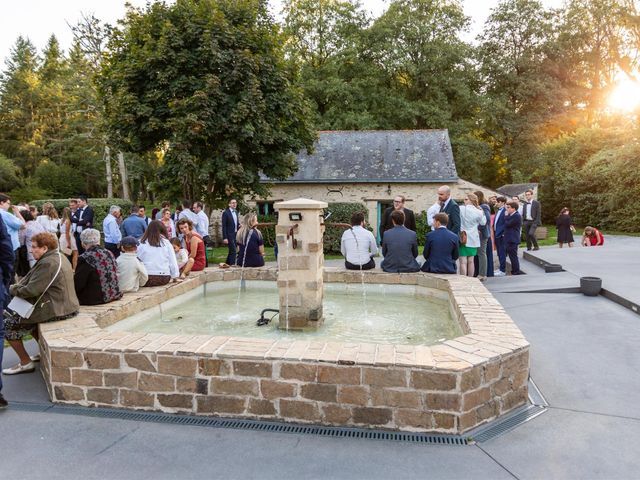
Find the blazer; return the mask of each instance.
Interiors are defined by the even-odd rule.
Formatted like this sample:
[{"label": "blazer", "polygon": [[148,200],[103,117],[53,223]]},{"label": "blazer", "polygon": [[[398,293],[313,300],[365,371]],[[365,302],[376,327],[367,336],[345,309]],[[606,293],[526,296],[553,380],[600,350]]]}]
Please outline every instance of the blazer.
[{"label": "blazer", "polygon": [[[83,208],[78,208],[71,218],[72,223],[76,225],[76,227],[81,227],[83,230],[89,228],[93,228],[94,217],[94,213],[92,209],[88,204]],[[76,230],[77,234],[81,231]],[[80,213],[82,209],[82,216]]]},{"label": "blazer", "polygon": [[[541,225],[541,210],[539,201],[535,200],[530,201],[531,208],[531,216],[533,219],[533,223],[536,227]],[[522,214],[523,222],[525,221],[524,213],[524,209],[526,205],[526,202],[523,206]]]},{"label": "blazer", "polygon": [[13,277],[14,255],[14,251],[12,242],[1,216],[0,217],[0,312],[2,311],[5,303],[8,303],[8,289]]},{"label": "blazer", "polygon": [[502,237],[504,234],[505,225],[506,209],[507,208],[503,207],[499,209],[495,215],[493,224],[494,230],[494,236],[497,238]]},{"label": "blazer", "polygon": [[[383,242],[384,231],[391,230],[394,226],[391,220],[391,214],[394,209],[393,207],[387,207],[383,213],[383,214],[380,226],[380,237]],[[417,231],[415,216],[413,211],[409,209],[405,208],[403,209],[405,216],[404,227],[415,232]]]},{"label": "blazer", "polygon": [[505,215],[504,236],[506,244],[513,243],[519,244],[521,239],[522,216],[516,211],[511,215]]},{"label": "blazer", "polygon": [[460,215],[460,208],[456,201],[452,197],[444,209],[441,209],[441,212],[446,213],[449,218],[447,229],[451,231],[457,235],[460,233],[461,224]]},{"label": "blazer", "polygon": [[459,237],[455,234],[446,228],[442,227],[427,233],[423,255],[425,259],[425,263],[421,266],[421,271],[426,272],[456,274],[456,261],[459,256]]},{"label": "blazer", "polygon": [[386,272],[397,273],[418,272],[421,268],[416,260],[418,254],[417,237],[415,232],[403,226],[396,226],[385,233],[385,239],[382,249],[384,259],[381,264],[382,270]]},{"label": "blazer", "polygon": [[490,238],[491,234],[491,210],[488,204],[481,204],[480,206],[483,210],[485,215],[486,221],[485,226],[479,226],[478,229],[480,233],[480,238],[482,242],[482,240]]},{"label": "blazer", "polygon": [[235,242],[236,234],[239,228],[239,214],[236,209],[236,216],[238,219],[238,223],[235,222],[232,214],[230,209],[226,208],[223,212],[222,217],[222,229],[223,239]]}]

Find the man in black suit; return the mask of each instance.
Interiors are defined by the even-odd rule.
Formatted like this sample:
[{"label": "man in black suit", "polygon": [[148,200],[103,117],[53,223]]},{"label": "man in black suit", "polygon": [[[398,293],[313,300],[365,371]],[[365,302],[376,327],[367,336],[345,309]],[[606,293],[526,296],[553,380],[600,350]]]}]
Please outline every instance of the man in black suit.
[{"label": "man in black suit", "polygon": [[460,209],[455,200],[451,198],[451,190],[447,185],[439,187],[437,192],[439,201],[441,204],[441,208],[440,212],[447,214],[449,219],[447,229],[457,235],[460,233],[461,222],[460,215]]},{"label": "man in black suit", "polygon": [[393,199],[393,207],[388,207],[383,213],[383,214],[380,226],[380,233],[381,243],[384,243],[384,232],[393,228],[393,224],[391,220],[391,215],[393,211],[401,211],[404,215],[404,226],[408,229],[417,232],[415,216],[413,211],[404,207],[406,200],[405,196],[399,195]]},{"label": "man in black suit", "polygon": [[418,253],[418,249],[416,232],[410,230],[404,226],[405,221],[404,214],[401,210],[394,210],[390,215],[393,226],[392,229],[387,230],[382,249],[384,259],[381,264],[383,272],[398,273],[419,272],[420,267],[416,260]]},{"label": "man in black suit", "polygon": [[505,235],[505,228],[504,228],[506,212],[506,197],[502,196],[498,196],[496,200],[496,206],[497,210],[494,217],[493,226],[496,252],[499,260],[499,270],[493,274],[495,276],[504,276],[506,273],[506,246],[504,237]]},{"label": "man in black suit", "polygon": [[447,229],[448,218],[447,214],[441,212],[434,215],[434,230],[430,232],[426,235],[426,240],[423,254],[425,261],[420,270],[424,272],[456,274],[456,261],[459,257],[459,239],[457,235]]},{"label": "man in black suit", "polygon": [[229,265],[235,265],[236,261],[236,234],[239,228],[239,219],[237,209],[237,200],[231,199],[228,204],[228,208],[224,210],[222,217],[222,225],[223,243],[228,246],[228,254],[226,262]]},{"label": "man in black suit", "polygon": [[74,237],[75,237],[79,255],[85,251],[80,240],[80,234],[84,229],[93,228],[94,218],[94,213],[92,209],[88,204],[86,196],[79,196],[77,202],[78,207],[71,219],[72,223],[76,225],[74,233]]},{"label": "man in black suit", "polygon": [[533,250],[539,250],[539,248],[535,234],[537,227],[541,225],[541,212],[540,203],[536,200],[533,199],[533,190],[529,189],[525,192],[526,201],[524,203],[522,212],[523,228],[525,234],[525,238],[528,252],[533,246]]},{"label": "man in black suit", "polygon": [[504,226],[504,239],[506,247],[506,252],[509,257],[511,264],[511,271],[512,275],[519,275],[524,273],[520,271],[519,261],[517,252],[521,237],[522,218],[518,210],[518,203],[514,201],[509,201],[506,206],[506,212]]}]

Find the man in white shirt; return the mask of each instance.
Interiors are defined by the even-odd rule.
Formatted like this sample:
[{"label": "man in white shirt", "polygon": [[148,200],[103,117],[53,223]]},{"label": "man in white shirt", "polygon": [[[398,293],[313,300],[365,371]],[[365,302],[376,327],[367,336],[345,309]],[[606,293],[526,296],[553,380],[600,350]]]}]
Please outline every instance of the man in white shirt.
[{"label": "man in white shirt", "polygon": [[429,227],[433,230],[437,229],[434,225],[434,218],[436,214],[440,212],[442,205],[438,202],[440,201],[436,201],[427,211],[427,222]]},{"label": "man in white shirt", "polygon": [[375,262],[372,257],[377,254],[378,250],[373,233],[365,229],[364,212],[355,212],[351,218],[351,222],[352,228],[344,231],[341,241],[341,252],[345,259],[345,267],[350,270],[367,270],[375,268]]},{"label": "man in white shirt", "polygon": [[196,214],[198,218],[198,223],[195,228],[196,232],[202,237],[206,245],[210,244],[209,233],[209,218],[204,210],[204,206],[202,202],[195,202],[193,206],[193,210]]},{"label": "man in white shirt", "polygon": [[112,252],[112,253],[117,260],[120,254],[119,244],[122,238],[120,227],[118,224],[117,220],[121,215],[121,211],[120,207],[116,205],[112,205],[110,208],[109,213],[103,221],[104,244],[106,249]]},{"label": "man in white shirt", "polygon": [[191,210],[193,204],[188,200],[184,200],[182,203],[183,209],[180,213],[178,217],[178,221],[184,218],[188,218],[193,224],[195,230],[197,231],[198,227],[199,219],[198,215]]}]

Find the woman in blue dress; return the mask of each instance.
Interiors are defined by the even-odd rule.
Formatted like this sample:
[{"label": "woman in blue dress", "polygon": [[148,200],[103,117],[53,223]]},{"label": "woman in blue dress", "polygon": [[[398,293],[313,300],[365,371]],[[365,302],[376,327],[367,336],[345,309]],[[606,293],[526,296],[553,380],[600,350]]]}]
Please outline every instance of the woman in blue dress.
[{"label": "woman in blue dress", "polygon": [[261,267],[265,265],[264,258],[265,253],[263,237],[261,232],[257,227],[258,223],[257,214],[253,211],[244,216],[240,228],[237,233],[236,240],[239,249],[239,253],[237,257],[237,265],[247,267]]}]

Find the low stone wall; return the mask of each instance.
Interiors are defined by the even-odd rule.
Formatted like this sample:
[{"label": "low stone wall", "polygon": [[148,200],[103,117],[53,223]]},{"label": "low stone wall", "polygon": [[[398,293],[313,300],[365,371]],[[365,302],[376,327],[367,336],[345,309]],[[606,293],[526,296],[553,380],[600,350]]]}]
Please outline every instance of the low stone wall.
[{"label": "low stone wall", "polygon": [[[280,340],[189,335],[172,335],[107,331],[101,328],[210,281],[236,280],[239,271],[207,271],[181,284],[146,289],[105,306],[83,308],[81,314],[74,319],[41,325],[42,368],[52,401],[90,406],[102,406],[315,423],[331,425],[371,426],[404,430],[461,433],[526,403],[529,365],[529,345],[508,315],[479,281],[462,277],[425,274],[389,274],[370,272],[364,279],[370,283],[407,283],[448,292],[454,317],[460,322],[467,335],[432,346],[422,346]],[[326,268],[325,282],[361,282],[360,274]],[[269,268],[246,271],[246,279],[275,280],[276,270]]]}]

